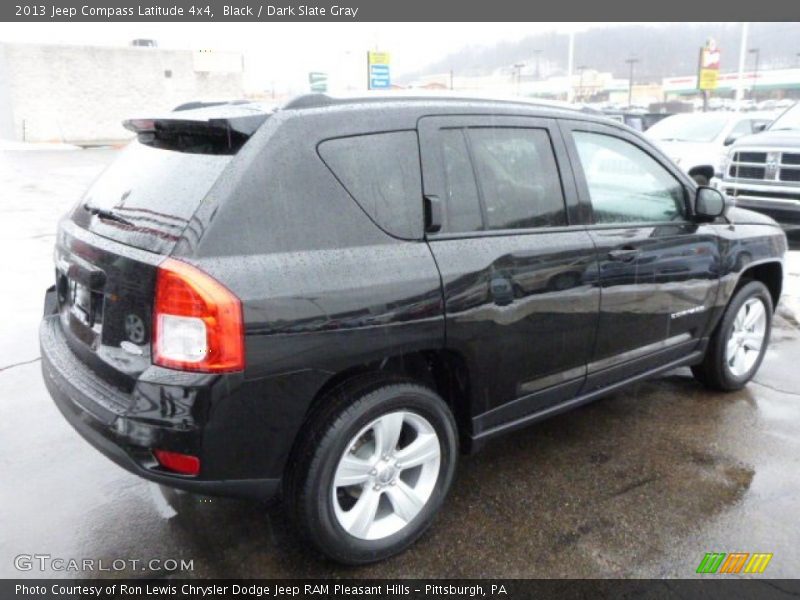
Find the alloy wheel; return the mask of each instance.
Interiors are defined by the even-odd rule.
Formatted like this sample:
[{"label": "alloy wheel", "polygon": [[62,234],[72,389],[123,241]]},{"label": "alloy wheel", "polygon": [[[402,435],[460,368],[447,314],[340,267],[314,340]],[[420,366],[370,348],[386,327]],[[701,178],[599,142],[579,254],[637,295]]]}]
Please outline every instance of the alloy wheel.
[{"label": "alloy wheel", "polygon": [[439,437],[429,421],[415,412],[396,411],[381,416],[362,429],[349,443],[338,463],[332,485],[333,504],[335,516],[343,529],[356,538],[368,540],[382,539],[394,534],[408,525],[422,510],[434,491],[439,474],[441,462],[441,451]]},{"label": "alloy wheel", "polygon": [[726,362],[731,373],[736,377],[742,377],[750,371],[760,355],[766,334],[767,317],[765,304],[759,297],[754,297],[747,300],[739,309],[734,319],[732,328],[726,346]]}]

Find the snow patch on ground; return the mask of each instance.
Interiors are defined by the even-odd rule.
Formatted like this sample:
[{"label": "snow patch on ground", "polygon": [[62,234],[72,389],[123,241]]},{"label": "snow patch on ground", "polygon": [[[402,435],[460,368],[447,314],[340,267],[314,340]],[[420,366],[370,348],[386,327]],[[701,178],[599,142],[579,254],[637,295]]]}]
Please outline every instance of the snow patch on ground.
[{"label": "snow patch on ground", "polygon": [[0,140],[0,151],[40,151],[44,150],[48,151],[59,150],[80,150],[79,146],[57,142],[46,142],[36,143],[22,142],[7,140]]},{"label": "snow patch on ground", "polygon": [[786,252],[785,265],[785,270],[782,295],[779,308],[782,307],[782,311],[789,314],[796,323],[800,323],[800,250]]}]

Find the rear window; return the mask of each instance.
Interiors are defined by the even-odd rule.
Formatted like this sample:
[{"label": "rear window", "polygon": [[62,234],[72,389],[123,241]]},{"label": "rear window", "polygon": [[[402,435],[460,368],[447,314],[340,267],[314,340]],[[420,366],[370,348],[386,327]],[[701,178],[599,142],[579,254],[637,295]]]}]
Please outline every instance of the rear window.
[{"label": "rear window", "polygon": [[[155,148],[134,141],[121,151],[119,156],[89,188],[73,214],[75,220],[97,234],[138,248],[161,253],[168,253],[182,235],[200,204],[233,157],[229,155],[196,154]],[[84,205],[115,213],[121,220],[102,218],[87,211]]]},{"label": "rear window", "polygon": [[360,206],[383,230],[394,236],[406,239],[415,239],[422,236],[423,220],[420,163],[416,131],[400,131],[356,136],[327,140],[318,145],[318,152],[325,163]]}]

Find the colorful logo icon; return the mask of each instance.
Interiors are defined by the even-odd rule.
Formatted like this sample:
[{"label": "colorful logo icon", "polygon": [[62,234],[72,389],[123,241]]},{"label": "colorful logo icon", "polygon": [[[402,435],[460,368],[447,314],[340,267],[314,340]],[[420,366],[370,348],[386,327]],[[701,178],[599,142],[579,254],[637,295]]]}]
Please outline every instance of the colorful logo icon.
[{"label": "colorful logo icon", "polygon": [[738,574],[742,573],[751,574],[759,574],[764,572],[767,566],[773,557],[773,553],[706,553],[695,572],[702,574]]}]

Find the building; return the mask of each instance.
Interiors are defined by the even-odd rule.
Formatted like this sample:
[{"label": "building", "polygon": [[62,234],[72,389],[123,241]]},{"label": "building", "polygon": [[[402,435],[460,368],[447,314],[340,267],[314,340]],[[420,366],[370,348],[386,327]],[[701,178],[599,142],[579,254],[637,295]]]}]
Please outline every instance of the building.
[{"label": "building", "polygon": [[[463,92],[504,96],[517,96],[558,100],[566,100],[569,96],[570,87],[574,99],[581,102],[604,102],[623,105],[627,104],[629,93],[629,80],[616,78],[610,72],[600,72],[590,69],[580,69],[570,77],[561,74],[540,79],[522,69],[518,72],[513,69],[499,69],[490,75],[470,76],[461,76],[456,74],[442,73],[425,76],[411,83],[410,87],[426,89],[442,89],[451,88]],[[633,86],[631,98],[634,104],[644,106],[663,100],[661,84],[637,84]]]},{"label": "building", "polygon": [[[800,99],[800,67],[790,69],[779,69],[761,70],[757,72],[747,71],[743,73],[743,88],[747,97],[752,99],[754,95],[759,99],[780,99],[785,98]],[[692,75],[678,77],[671,77],[663,79],[662,84],[664,93],[668,99],[683,96],[695,96],[701,94],[697,89],[697,75]],[[738,83],[738,72],[719,73],[717,89],[712,94],[721,97],[733,97]]]},{"label": "building", "polygon": [[205,51],[167,50],[152,46],[108,47],[94,46],[0,43],[0,138],[22,141],[59,141],[78,144],[123,140],[132,136],[120,124],[126,118],[166,112],[185,101],[235,99],[244,97],[242,55],[238,53]]}]

